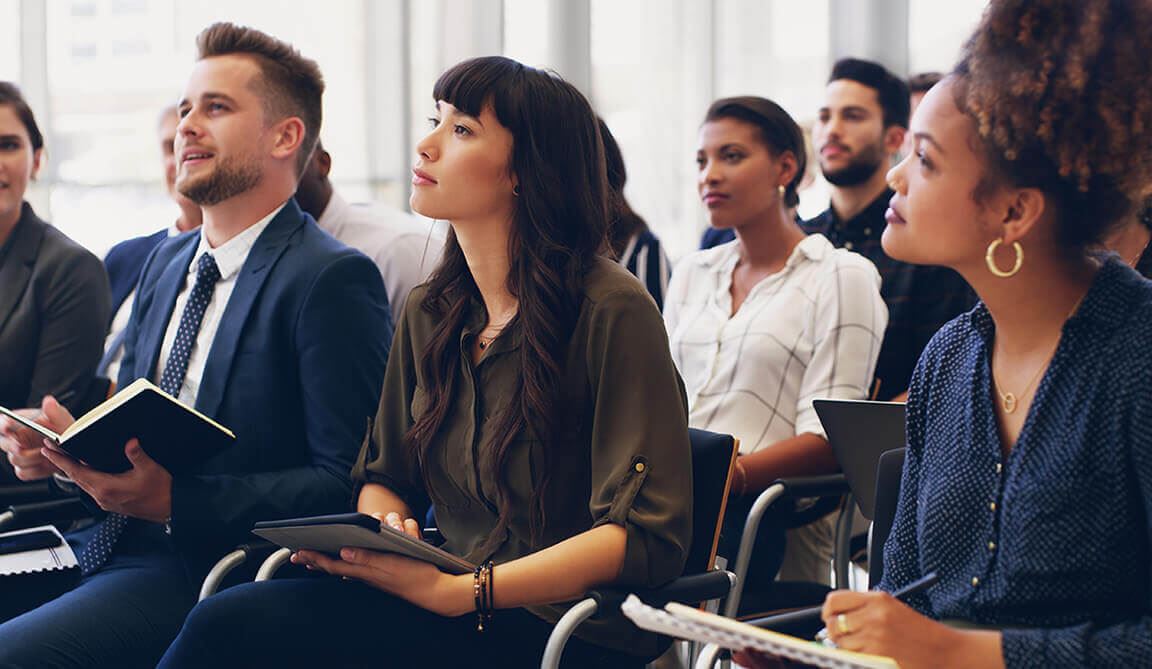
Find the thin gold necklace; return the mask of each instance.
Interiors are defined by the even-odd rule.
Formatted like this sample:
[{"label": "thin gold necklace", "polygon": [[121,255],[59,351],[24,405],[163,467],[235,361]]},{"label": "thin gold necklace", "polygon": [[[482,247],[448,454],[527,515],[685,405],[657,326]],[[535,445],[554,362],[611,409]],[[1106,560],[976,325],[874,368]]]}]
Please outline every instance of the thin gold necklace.
[{"label": "thin gold necklace", "polygon": [[[1018,406],[1020,401],[1026,394],[1039,377],[1042,371],[1046,369],[1051,359],[1059,346],[1060,339],[1059,337],[1051,354],[1038,367],[1028,382],[1021,391],[1019,395],[1011,392],[1001,392],[1000,385],[996,380],[994,372],[992,376],[993,386],[1000,399],[1002,407],[1005,413],[1010,414],[1014,413]],[[1075,303],[1065,319],[1065,323],[1074,315],[1084,298],[1082,295]],[[1060,330],[1062,336],[1063,323]]]}]

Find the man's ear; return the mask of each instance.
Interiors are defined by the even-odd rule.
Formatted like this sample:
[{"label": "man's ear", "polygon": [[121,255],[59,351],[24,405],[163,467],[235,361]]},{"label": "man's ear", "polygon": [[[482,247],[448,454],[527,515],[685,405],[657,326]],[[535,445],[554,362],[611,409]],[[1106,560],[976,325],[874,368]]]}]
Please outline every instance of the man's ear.
[{"label": "man's ear", "polygon": [[907,129],[898,125],[892,125],[884,130],[884,144],[885,152],[889,155],[893,154],[899,151],[903,144]]},{"label": "man's ear", "polygon": [[303,150],[303,144],[305,132],[305,125],[299,117],[289,117],[273,125],[273,136],[272,157],[279,159],[289,158],[298,151]]},{"label": "man's ear", "polygon": [[1025,238],[1043,217],[1046,210],[1046,201],[1042,192],[1035,188],[1018,188],[1006,192],[999,202],[995,213],[1002,227],[1002,238],[1007,245]]}]

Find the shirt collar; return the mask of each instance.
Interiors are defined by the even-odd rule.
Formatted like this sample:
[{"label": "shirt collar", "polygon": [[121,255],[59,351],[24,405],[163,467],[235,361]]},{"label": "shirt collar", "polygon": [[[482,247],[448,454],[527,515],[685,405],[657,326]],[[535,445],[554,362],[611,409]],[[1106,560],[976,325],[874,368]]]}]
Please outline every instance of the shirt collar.
[{"label": "shirt collar", "polygon": [[198,263],[201,256],[209,252],[215,261],[220,274],[220,281],[226,281],[239,272],[260,235],[287,203],[283,203],[267,215],[214,250],[207,241],[205,228],[201,227],[199,244],[188,269],[188,273],[194,276],[197,272]]},{"label": "shirt collar", "polygon": [[[813,233],[805,236],[793,249],[785,263],[784,268],[790,268],[806,260],[820,261],[836,249],[824,235],[817,233]],[[698,262],[705,267],[718,274],[730,274],[739,260],[738,240],[723,244],[703,252],[698,257]]]},{"label": "shirt collar", "polygon": [[884,229],[884,215],[895,192],[887,188],[882,193],[851,219],[845,222],[840,220],[831,205],[812,222],[822,228],[816,231],[823,232],[837,228],[862,234],[865,229],[872,231],[866,237],[879,239]]}]

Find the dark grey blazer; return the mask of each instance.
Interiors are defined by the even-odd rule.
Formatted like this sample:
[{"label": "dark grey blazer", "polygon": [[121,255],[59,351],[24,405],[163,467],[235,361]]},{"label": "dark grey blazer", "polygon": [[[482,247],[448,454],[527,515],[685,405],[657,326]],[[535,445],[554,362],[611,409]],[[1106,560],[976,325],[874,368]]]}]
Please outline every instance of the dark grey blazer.
[{"label": "dark grey blazer", "polygon": [[73,411],[89,409],[92,403],[94,372],[101,357],[110,311],[110,294],[107,276],[100,259],[36,216],[29,204],[24,203],[21,217],[0,254],[0,404],[12,408],[38,406],[44,394],[53,394]]}]

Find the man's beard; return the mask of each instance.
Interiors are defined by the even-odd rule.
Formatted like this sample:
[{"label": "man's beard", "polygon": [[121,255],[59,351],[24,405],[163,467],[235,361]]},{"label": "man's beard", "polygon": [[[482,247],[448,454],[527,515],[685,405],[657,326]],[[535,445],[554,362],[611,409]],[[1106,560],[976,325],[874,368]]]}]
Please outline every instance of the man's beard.
[{"label": "man's beard", "polygon": [[250,190],[258,184],[263,175],[258,161],[245,162],[239,159],[231,159],[220,159],[213,173],[199,179],[193,179],[183,182],[178,177],[176,187],[179,192],[194,203],[202,207],[212,206]]},{"label": "man's beard", "polygon": [[872,144],[862,149],[852,161],[844,167],[834,171],[830,171],[822,167],[823,176],[832,185],[842,187],[848,187],[860,185],[872,178],[885,162],[886,156],[882,144]]}]

